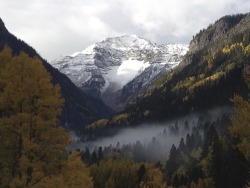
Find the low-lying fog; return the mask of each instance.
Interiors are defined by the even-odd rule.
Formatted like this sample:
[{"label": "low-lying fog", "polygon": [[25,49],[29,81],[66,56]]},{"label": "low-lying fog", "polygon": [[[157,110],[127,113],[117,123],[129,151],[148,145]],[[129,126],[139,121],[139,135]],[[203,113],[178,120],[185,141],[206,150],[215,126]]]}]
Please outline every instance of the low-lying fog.
[{"label": "low-lying fog", "polygon": [[159,161],[164,162],[168,158],[169,152],[173,144],[178,147],[181,139],[184,138],[184,142],[188,132],[189,135],[194,134],[199,134],[203,137],[204,126],[206,122],[213,122],[217,121],[221,119],[223,114],[227,114],[231,112],[230,108],[218,108],[210,111],[205,114],[200,115],[200,114],[186,116],[186,117],[162,124],[146,124],[134,127],[122,129],[114,136],[110,137],[101,138],[91,142],[82,142],[74,136],[74,142],[69,146],[69,150],[75,149],[79,149],[84,151],[87,146],[90,152],[96,151],[100,146],[105,151],[113,149],[118,150],[122,152],[127,152],[130,147],[131,153],[127,155],[134,159],[135,151],[141,149],[140,154],[144,156],[142,161],[150,161],[155,162]]}]

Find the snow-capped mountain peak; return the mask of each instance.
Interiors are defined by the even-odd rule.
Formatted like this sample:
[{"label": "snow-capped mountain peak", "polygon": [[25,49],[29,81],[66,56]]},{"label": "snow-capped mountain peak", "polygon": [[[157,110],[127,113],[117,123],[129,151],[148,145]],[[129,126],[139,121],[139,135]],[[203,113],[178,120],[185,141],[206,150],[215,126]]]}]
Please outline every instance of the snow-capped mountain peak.
[{"label": "snow-capped mountain peak", "polygon": [[107,96],[108,92],[113,94],[122,89],[126,84],[143,76],[143,79],[138,80],[145,82],[138,84],[145,86],[160,74],[164,73],[172,69],[178,65],[182,58],[186,53],[188,49],[188,45],[180,44],[171,44],[157,45],[150,42],[135,35],[127,35],[119,37],[109,38],[89,46],[81,52],[76,52],[71,55],[61,57],[51,62],[51,64],[65,74],[79,87],[88,92],[97,96]]},{"label": "snow-capped mountain peak", "polygon": [[85,49],[81,52],[76,52],[69,56],[74,57],[75,57],[79,55],[80,54],[87,54],[85,55],[89,54],[93,54],[94,52],[95,44],[93,44],[91,45]]}]

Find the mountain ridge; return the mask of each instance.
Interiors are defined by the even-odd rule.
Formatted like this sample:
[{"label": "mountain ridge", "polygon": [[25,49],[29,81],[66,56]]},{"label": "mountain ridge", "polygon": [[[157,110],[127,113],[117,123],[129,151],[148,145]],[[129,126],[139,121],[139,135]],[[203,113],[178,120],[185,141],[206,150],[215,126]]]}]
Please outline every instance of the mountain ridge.
[{"label": "mountain ridge", "polygon": [[[188,49],[188,45],[180,44],[156,45],[145,39],[140,38],[135,35],[126,35],[120,37],[108,38],[92,45],[80,52],[76,52],[70,55],[63,56],[51,62],[52,65],[65,74],[79,87],[84,91],[91,94],[102,98],[106,104],[116,109],[121,109],[129,99],[137,94],[148,85],[153,80],[160,75],[171,70],[177,66]],[[127,84],[133,85],[135,87],[126,87]],[[120,100],[121,96],[124,100]],[[112,97],[112,101],[108,99]],[[131,95],[127,93],[134,93]],[[131,84],[132,81],[135,84]]]},{"label": "mountain ridge", "polygon": [[[240,14],[223,17],[200,32],[194,38],[190,43],[190,49],[185,56],[183,60],[178,67],[170,75],[165,75],[157,80],[150,86],[148,90],[129,103],[125,108],[125,113],[130,114],[130,118],[131,122],[136,122],[136,119],[146,120],[165,120],[173,117],[185,115],[187,113],[209,109],[219,106],[231,105],[230,100],[236,93],[247,97],[247,88],[244,81],[243,72],[249,65],[249,59],[248,50],[250,42],[250,14]],[[224,30],[221,26],[221,21],[226,22]],[[212,28],[220,28],[221,33],[215,33],[218,31]],[[142,113],[147,112],[147,117]],[[207,36],[216,36],[210,38]],[[229,28],[226,24],[231,25]],[[200,40],[202,38],[205,40]]]},{"label": "mountain ridge", "polygon": [[[217,108],[226,108],[232,112],[233,108],[231,100],[236,94],[247,98],[248,94],[248,90],[245,81],[244,76],[250,69],[250,14],[241,15],[235,15],[227,16],[220,19],[206,29],[201,30],[190,43],[197,41],[201,38],[206,38],[194,48],[187,52],[179,66],[169,73],[161,76],[152,82],[149,87],[127,103],[123,111],[115,115],[108,121],[104,122],[98,121],[90,125],[86,128],[88,133],[98,135],[103,135],[110,130],[125,126],[130,126],[143,125],[144,123],[169,121],[183,117],[189,114],[202,113]],[[211,33],[211,28],[219,27],[221,19],[226,19],[227,23],[236,22],[230,29],[226,31],[221,27],[222,34]],[[209,40],[208,35],[218,36],[210,39]]]},{"label": "mountain ridge", "polygon": [[33,48],[28,45],[23,41],[19,39],[10,33],[5,26],[4,22],[0,18],[0,51],[6,46],[11,47],[13,55],[18,55],[22,51],[26,53],[31,57],[37,57],[42,60],[43,64],[48,72],[52,75],[52,82],[55,84],[60,84],[62,96],[65,100],[65,104],[60,119],[63,125],[68,129],[79,133],[83,131],[85,126],[93,121],[104,117],[108,118],[114,112],[110,108],[105,106],[102,101],[91,96],[85,93],[78,88],[72,83],[68,77],[62,74],[56,69],[54,68],[41,57]]}]

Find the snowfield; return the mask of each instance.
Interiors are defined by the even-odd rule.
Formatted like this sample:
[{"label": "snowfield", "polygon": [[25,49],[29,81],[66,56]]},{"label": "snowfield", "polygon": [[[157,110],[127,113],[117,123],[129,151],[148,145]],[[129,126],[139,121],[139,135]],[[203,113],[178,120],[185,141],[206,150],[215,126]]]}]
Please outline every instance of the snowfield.
[{"label": "snowfield", "polygon": [[116,92],[121,89],[127,84],[133,80],[138,80],[146,82],[142,84],[148,83],[160,74],[162,74],[176,67],[180,62],[188,50],[188,45],[182,44],[168,44],[158,45],[154,44],[149,41],[136,36],[137,35],[127,35],[125,36],[112,38],[108,38],[98,43],[93,44],[82,51],[73,53],[73,54],[60,57],[51,62],[50,64],[66,75],[79,87],[87,92],[90,91],[93,95],[93,91],[101,95],[108,90],[110,92]]}]

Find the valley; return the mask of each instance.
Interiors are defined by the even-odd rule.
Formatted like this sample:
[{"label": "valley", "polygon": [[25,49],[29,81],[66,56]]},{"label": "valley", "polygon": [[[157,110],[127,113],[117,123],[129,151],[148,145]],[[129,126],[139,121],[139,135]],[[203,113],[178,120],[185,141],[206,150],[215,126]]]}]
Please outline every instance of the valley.
[{"label": "valley", "polygon": [[250,105],[249,100],[250,78],[250,13],[223,16],[196,34],[188,44],[156,44],[135,35],[127,35],[107,38],[91,45],[82,51],[59,57],[49,63],[30,46],[10,33],[5,26],[4,22],[0,19],[0,140],[2,144],[0,150],[0,187],[66,187],[115,188],[119,187],[130,188],[166,188],[171,187],[212,188],[238,188],[249,186],[250,142]]}]

